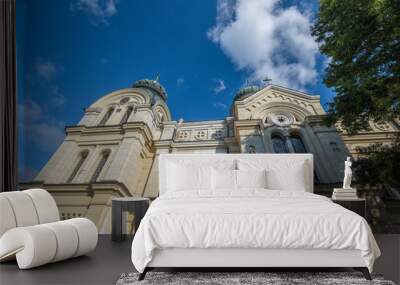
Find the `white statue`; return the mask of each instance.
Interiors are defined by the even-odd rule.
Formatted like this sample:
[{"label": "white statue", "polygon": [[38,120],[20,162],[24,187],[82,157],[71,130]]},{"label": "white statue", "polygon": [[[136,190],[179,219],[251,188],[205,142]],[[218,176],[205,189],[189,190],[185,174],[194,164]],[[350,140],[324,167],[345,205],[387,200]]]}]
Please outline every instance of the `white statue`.
[{"label": "white statue", "polygon": [[349,157],[346,158],[348,159],[344,162],[345,164],[344,178],[343,183],[343,189],[353,189],[351,188],[352,172],[351,167],[352,165],[351,158]]}]

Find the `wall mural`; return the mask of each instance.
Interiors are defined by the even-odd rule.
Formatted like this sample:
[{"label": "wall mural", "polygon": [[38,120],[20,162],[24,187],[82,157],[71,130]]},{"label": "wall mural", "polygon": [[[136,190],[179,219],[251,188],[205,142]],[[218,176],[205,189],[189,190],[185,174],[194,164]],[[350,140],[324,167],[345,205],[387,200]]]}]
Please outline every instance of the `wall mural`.
[{"label": "wall mural", "polygon": [[[86,216],[93,220],[102,233],[110,232],[110,198],[117,196],[132,196],[158,197],[158,156],[162,153],[312,153],[314,157],[314,179],[316,193],[328,196],[343,178],[344,170],[343,162],[348,155],[356,159],[359,154],[357,147],[378,143],[391,143],[389,135],[400,130],[398,122],[371,123],[371,129],[354,136],[349,135],[338,125],[330,127],[324,125],[326,103],[331,101],[334,94],[325,87],[317,74],[323,74],[325,58],[317,52],[316,45],[309,49],[298,45],[287,35],[262,35],[261,41],[279,41],[279,49],[265,50],[259,53],[251,47],[243,48],[240,43],[250,35],[238,31],[236,45],[225,42],[223,34],[230,31],[215,14],[215,3],[192,3],[194,7],[187,7],[182,3],[176,3],[176,10],[185,11],[185,16],[196,20],[183,23],[169,8],[167,3],[158,3],[152,12],[157,21],[151,20],[144,11],[149,7],[147,1],[115,1],[113,14],[100,4],[98,13],[81,1],[41,1],[34,4],[30,1],[18,1],[19,8],[17,17],[19,82],[19,174],[21,188],[44,187],[55,197],[63,218]],[[383,223],[383,215],[392,211],[384,201],[372,195],[370,189],[360,189],[361,195],[373,200],[370,219],[374,223]],[[296,49],[302,49],[313,61],[306,63]],[[292,73],[274,72],[293,63]],[[298,36],[313,42],[310,32],[301,32]],[[272,60],[273,56],[289,59],[284,63]],[[310,17],[299,10],[299,15],[308,23]],[[299,78],[300,71],[308,74],[308,79]],[[36,40],[38,35],[47,35],[45,41]],[[396,224],[389,230],[400,231],[400,224]],[[171,36],[171,31],[179,31],[179,37]],[[389,201],[396,201],[400,198],[391,196]],[[267,60],[257,54],[268,54]],[[249,57],[241,57],[242,51]],[[287,43],[293,48],[284,48]],[[199,11],[204,13],[200,20]]]}]

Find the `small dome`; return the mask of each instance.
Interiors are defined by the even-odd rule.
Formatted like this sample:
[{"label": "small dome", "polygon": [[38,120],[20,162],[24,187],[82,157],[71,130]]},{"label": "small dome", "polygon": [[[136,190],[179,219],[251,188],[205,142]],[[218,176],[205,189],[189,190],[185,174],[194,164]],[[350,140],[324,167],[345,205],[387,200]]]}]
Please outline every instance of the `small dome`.
[{"label": "small dome", "polygon": [[155,92],[159,95],[166,101],[167,99],[167,93],[165,89],[158,81],[159,80],[143,79],[142,79],[135,82],[132,87],[137,88],[147,88]]},{"label": "small dome", "polygon": [[261,90],[262,88],[258,86],[252,85],[254,86],[247,86],[243,88],[240,89],[235,95],[234,100],[240,100],[246,98],[255,93]]}]

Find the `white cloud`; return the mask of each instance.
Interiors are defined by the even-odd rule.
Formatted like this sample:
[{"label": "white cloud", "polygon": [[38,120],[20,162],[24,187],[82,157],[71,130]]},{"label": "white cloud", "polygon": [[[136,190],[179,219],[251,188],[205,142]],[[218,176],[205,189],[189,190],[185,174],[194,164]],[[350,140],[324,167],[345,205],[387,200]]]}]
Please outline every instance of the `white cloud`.
[{"label": "white cloud", "polygon": [[224,103],[220,102],[217,102],[213,104],[213,107],[216,108],[226,109],[227,107],[228,106]]},{"label": "white cloud", "polygon": [[55,106],[60,106],[64,104],[65,102],[65,98],[63,94],[62,94],[57,86],[52,86],[50,92],[50,94],[52,102]]},{"label": "white cloud", "polygon": [[32,143],[47,153],[52,153],[61,143],[65,137],[64,130],[64,122],[57,120],[44,112],[41,106],[33,101],[29,100],[24,104],[19,104],[18,109],[20,126],[23,131],[25,140],[29,143]]},{"label": "white cloud", "polygon": [[215,79],[216,85],[213,89],[214,93],[217,94],[225,90],[226,88],[224,81],[220,79],[217,79],[216,81]]},{"label": "white cloud", "polygon": [[42,109],[39,104],[36,103],[32,101],[27,101],[26,104],[19,104],[18,107],[18,114],[23,116],[24,121],[28,121],[33,122],[38,121],[43,116]]},{"label": "white cloud", "polygon": [[[65,136],[64,129],[65,124],[44,111],[41,105],[31,100],[27,100],[24,104],[18,104],[18,117],[19,131],[25,145],[34,145],[39,150],[50,155],[54,152],[64,139]],[[30,166],[28,160],[19,166],[19,181],[32,181],[39,171],[35,168]]]},{"label": "white cloud", "polygon": [[324,70],[329,66],[332,60],[332,58],[324,55],[323,58],[322,62],[322,66]]},{"label": "white cloud", "polygon": [[185,81],[184,77],[179,77],[176,82],[177,87],[179,87],[183,85]]},{"label": "white cloud", "polygon": [[317,79],[316,64],[316,58],[318,54],[318,47],[310,32],[311,22],[311,14],[294,6],[282,8],[279,0],[239,0],[235,2],[228,0],[218,0],[217,5],[216,25],[208,31],[208,36],[212,41],[220,46],[224,52],[240,70],[246,70],[250,72],[249,80],[259,82],[267,77],[271,78],[273,83],[297,89],[302,89],[309,84],[315,84]]},{"label": "white cloud", "polygon": [[37,123],[28,125],[26,130],[27,134],[33,142],[43,150],[50,153],[54,151],[61,143],[64,139],[65,135],[63,131],[58,124],[54,124],[46,122],[41,122]]},{"label": "white cloud", "polygon": [[38,57],[36,60],[35,66],[35,70],[37,75],[40,79],[44,79],[48,81],[50,81],[56,76],[57,72],[58,71],[56,66],[53,62],[44,60],[42,58]]},{"label": "white cloud", "polygon": [[70,5],[70,10],[73,11],[78,10],[76,11],[81,11],[89,15],[92,19],[91,23],[95,25],[99,24],[108,24],[108,19],[115,15],[117,12],[117,5],[119,2],[119,0],[77,0]]},{"label": "white cloud", "polygon": [[45,90],[54,106],[58,107],[64,104],[66,99],[55,82],[55,80],[59,73],[63,70],[63,66],[57,64],[49,60],[46,60],[40,57],[37,57],[34,65],[35,75],[31,80],[31,83],[35,83],[38,82],[41,87]]}]

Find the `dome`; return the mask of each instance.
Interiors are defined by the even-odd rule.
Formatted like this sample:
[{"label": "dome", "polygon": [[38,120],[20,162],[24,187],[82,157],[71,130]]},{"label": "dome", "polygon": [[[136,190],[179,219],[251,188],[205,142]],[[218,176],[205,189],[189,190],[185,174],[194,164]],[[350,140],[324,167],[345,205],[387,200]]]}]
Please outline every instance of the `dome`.
[{"label": "dome", "polygon": [[261,90],[262,88],[258,86],[252,85],[254,86],[247,86],[243,88],[240,89],[235,95],[234,100],[240,100],[246,98],[255,93]]},{"label": "dome", "polygon": [[135,82],[132,87],[137,88],[145,88],[149,89],[154,92],[160,96],[166,101],[167,99],[167,93],[165,89],[158,81],[159,80],[144,79],[142,79]]}]

